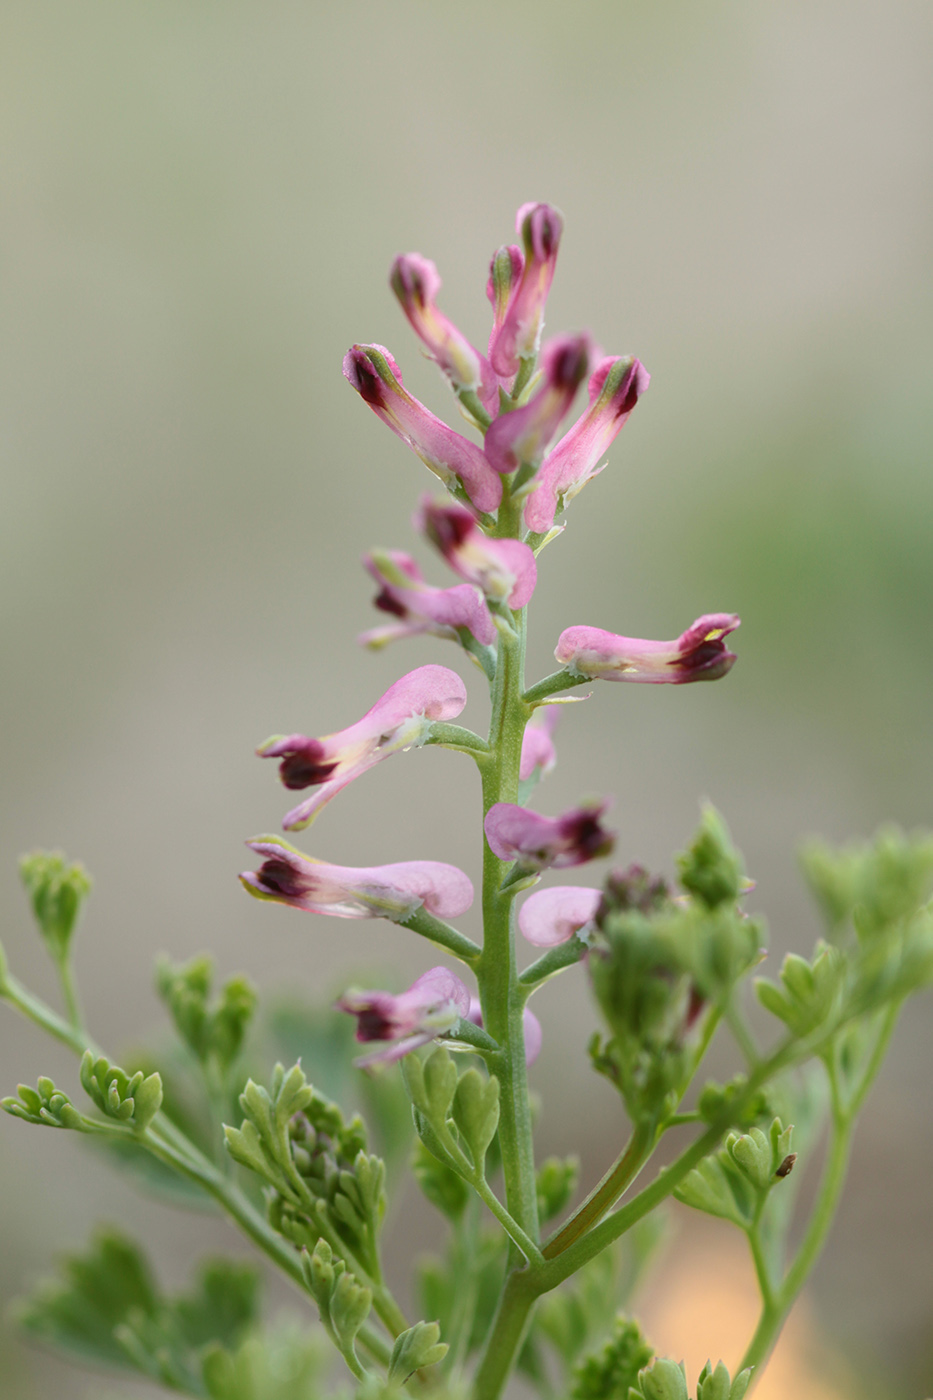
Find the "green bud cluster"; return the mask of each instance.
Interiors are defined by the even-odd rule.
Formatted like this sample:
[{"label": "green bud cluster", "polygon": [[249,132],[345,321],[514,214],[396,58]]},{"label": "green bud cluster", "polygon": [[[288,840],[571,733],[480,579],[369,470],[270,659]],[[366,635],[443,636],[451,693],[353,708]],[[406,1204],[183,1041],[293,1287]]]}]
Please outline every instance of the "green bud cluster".
[{"label": "green bud cluster", "polygon": [[564,1159],[549,1156],[539,1167],[536,1174],[536,1187],[538,1202],[539,1220],[546,1221],[560,1214],[568,1205],[576,1190],[579,1177],[580,1161],[575,1155]]},{"label": "green bud cluster", "polygon": [[796,1159],[791,1150],[792,1127],[784,1128],[780,1120],[775,1118],[767,1134],[760,1128],[752,1126],[746,1134],[729,1133],[720,1151],[703,1159],[674,1190],[674,1196],[684,1204],[708,1214],[729,1220],[744,1230],[749,1231],[758,1219],[764,1199],[789,1173]]},{"label": "green bud cluster", "polygon": [[611,1031],[608,1041],[596,1036],[590,1046],[594,1066],[618,1085],[633,1121],[659,1120],[674,1110],[692,1070],[692,1047],[710,1009],[725,1007],[738,981],[760,960],[763,929],[760,921],[744,915],[735,902],[748,885],[723,820],[708,807],[692,845],[678,860],[679,876],[687,896],[673,897],[661,879],[652,879],[638,867],[609,878],[597,918],[598,932],[591,949],[589,965],[594,994]]},{"label": "green bud cluster", "polygon": [[141,1133],[149,1126],[161,1106],[163,1095],[162,1079],[157,1072],[145,1076],[141,1069],[130,1077],[118,1066],[111,1065],[105,1057],[94,1057],[91,1051],[86,1051],[81,1061],[80,1076],[83,1087],[96,1106],[105,1116],[129,1125]]},{"label": "green bud cluster", "polygon": [[91,888],[91,879],[80,863],[67,864],[63,853],[37,851],[24,856],[20,859],[20,876],[29,896],[35,920],[51,955],[60,964],[68,958],[72,938],[86,898]]},{"label": "green bud cluster", "polygon": [[40,1075],[35,1089],[21,1084],[17,1086],[18,1098],[6,1097],[0,1100],[0,1107],[12,1116],[37,1125],[85,1131],[86,1121],[81,1113],[75,1108],[66,1094],[58,1090],[50,1078]]},{"label": "green bud cluster", "polygon": [[318,1240],[312,1254],[305,1253],[301,1262],[307,1285],[319,1308],[322,1323],[353,1371],[359,1375],[363,1369],[355,1352],[356,1337],[369,1315],[372,1305],[372,1291],[358,1281],[347,1269],[344,1260],[335,1257],[329,1245],[323,1240]]},{"label": "green bud cluster", "polygon": [[385,1210],[385,1169],[381,1159],[366,1152],[367,1134],[359,1116],[346,1122],[339,1108],[310,1085],[298,1063],[288,1071],[277,1064],[268,1090],[249,1080],[239,1100],[244,1117],[240,1128],[225,1127],[226,1148],[235,1161],[252,1171],[274,1189],[269,1204],[270,1219],[276,1229],[300,1246],[312,1250],[325,1229],[331,1231],[370,1268],[377,1270],[377,1238]]},{"label": "green bud cluster", "polygon": [[610,1338],[599,1351],[583,1359],[574,1369],[570,1394],[571,1400],[628,1400],[641,1372],[649,1365],[653,1356],[653,1349],[643,1336],[637,1323],[623,1315],[619,1315],[614,1324]]},{"label": "green bud cluster", "polygon": [[257,994],[251,982],[242,975],[233,976],[224,983],[215,998],[211,996],[214,977],[214,962],[210,956],[201,955],[184,964],[174,964],[169,958],[160,958],[156,970],[157,991],[170,1012],[178,1034],[197,1059],[205,1064],[213,1063],[224,1073],[237,1059],[256,1010]]},{"label": "green bud cluster", "polygon": [[499,1082],[472,1067],[461,1073],[447,1049],[440,1045],[423,1060],[414,1055],[408,1056],[403,1064],[403,1076],[412,1105],[416,1131],[428,1151],[441,1163],[465,1179],[474,1183],[484,1180],[486,1155],[496,1133],[499,1119]]},{"label": "green bud cluster", "polygon": [[[684,1366],[665,1358],[658,1358],[639,1374],[637,1383],[629,1392],[628,1400],[689,1400]],[[743,1400],[753,1377],[751,1368],[744,1369],[733,1381],[721,1360],[714,1370],[707,1361],[698,1379],[696,1400]]]}]

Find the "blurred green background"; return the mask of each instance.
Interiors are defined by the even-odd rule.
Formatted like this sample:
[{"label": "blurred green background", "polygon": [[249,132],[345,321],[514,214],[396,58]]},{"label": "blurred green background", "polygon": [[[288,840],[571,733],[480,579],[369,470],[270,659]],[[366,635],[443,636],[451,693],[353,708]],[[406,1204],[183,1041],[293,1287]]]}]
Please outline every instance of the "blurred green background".
[{"label": "blurred green background", "polygon": [[[454,649],[424,642],[371,657],[352,638],[373,621],[359,555],[371,545],[411,548],[410,511],[433,479],[345,387],[340,360],[352,340],[388,343],[413,390],[441,414],[450,406],[385,285],[391,257],[410,248],[435,258],[444,277],[443,306],[480,345],[487,335],[486,267],[523,200],[549,199],[567,216],[548,330],[590,327],[607,352],[639,354],[653,374],[652,388],[611,452],[609,469],[571,507],[567,532],[545,555],[532,618],[530,677],[545,673],[559,630],[581,621],[637,636],[674,637],[702,611],[739,611],[738,667],[722,685],[678,688],[604,686],[563,718],[559,766],[537,804],[550,812],[595,789],[617,793],[618,856],[668,869],[707,795],[727,814],[772,923],[772,955],[809,946],[817,929],[794,868],[798,837],[865,835],[880,822],[933,823],[933,514],[930,278],[933,12],[920,0],[774,3],[449,2],[66,4],[5,6],[1,88],[3,465],[0,563],[2,936],[17,972],[52,994],[15,874],[16,855],[35,845],[58,846],[87,863],[97,882],[78,960],[95,1035],[115,1050],[162,1025],[150,978],[153,954],[216,950],[221,968],[327,999],[360,965],[418,971],[426,951],[389,926],[302,920],[245,899],[235,881],[245,836],[278,827],[286,797],[252,748],[271,731],[322,733],[351,723],[402,671],[431,660],[460,665]],[[849,1194],[811,1293],[820,1328],[864,1376],[891,1362],[908,1395],[933,1389],[931,1006],[911,1007],[858,1139]],[[149,1235],[166,1281],[180,1284],[200,1249],[239,1244],[225,1233],[137,1199],[66,1134],[39,1134],[6,1117],[0,1124],[0,1253],[4,1304],[106,1215]],[[459,756],[428,750],[381,767],[341,796],[302,844],[342,864],[436,857],[479,871],[476,780]],[[616,1149],[615,1104],[581,1060],[591,1021],[581,978],[539,998],[547,1044],[533,1078],[548,1089],[541,1150],[581,1151],[594,1177]],[[8,1326],[0,1346],[4,1400],[85,1396],[94,1380],[25,1350]],[[3,1091],[44,1071],[74,1081],[68,1061],[0,1008]],[[464,720],[484,724],[480,674],[461,667],[474,692]],[[414,546],[436,583],[443,568]]]}]

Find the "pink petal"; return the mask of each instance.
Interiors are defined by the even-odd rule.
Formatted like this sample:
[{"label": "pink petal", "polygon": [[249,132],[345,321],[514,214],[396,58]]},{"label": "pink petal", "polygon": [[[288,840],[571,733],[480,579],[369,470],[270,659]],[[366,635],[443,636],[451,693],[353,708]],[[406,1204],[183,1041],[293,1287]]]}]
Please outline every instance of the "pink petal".
[{"label": "pink petal", "polygon": [[414,524],[436,547],[454,572],[480,588],[489,600],[507,604],[516,610],[525,606],[533,593],[537,577],[536,562],[531,548],[518,540],[489,538],[484,534],[468,510],[456,504],[433,502],[430,496],[424,496]]},{"label": "pink petal", "polygon": [[581,864],[609,853],[615,836],[600,825],[600,820],[609,803],[601,802],[570,809],[556,818],[549,818],[510,803],[496,803],[489,809],[484,822],[484,830],[490,847],[496,856],[505,861],[518,860],[521,866],[530,870],[541,870],[549,867],[564,868]]},{"label": "pink petal", "polygon": [[626,682],[679,684],[720,678],[730,670],[737,657],[727,649],[724,639],[741,624],[736,614],[703,615],[677,639],[670,641],[653,641],[627,637],[586,626],[571,627],[561,634],[555,653],[556,659],[576,675]]},{"label": "pink petal", "polygon": [[536,768],[540,768],[542,777],[551,772],[556,764],[556,752],[552,737],[560,717],[559,708],[554,705],[538,707],[524,731],[520,762],[519,778],[523,781],[531,777]]},{"label": "pink petal", "polygon": [[271,738],[257,750],[261,757],[281,757],[280,774],[285,785],[293,790],[315,785],[319,791],[286,815],[284,829],[296,829],[307,825],[324,805],[349,782],[394,752],[423,744],[430,735],[431,723],[457,717],[466,703],[466,689],[459,675],[445,667],[430,665],[418,668],[399,679],[358,722],[344,730],[315,739],[299,734]]},{"label": "pink petal", "polygon": [[277,838],[267,838],[246,843],[264,862],[258,872],[244,872],[239,878],[250,893],[309,912],[352,918],[385,917],[402,922],[421,907],[440,918],[455,918],[471,906],[474,892],[470,879],[455,866],[435,861],[408,861],[373,867],[346,867],[313,860]]},{"label": "pink petal", "polygon": [[519,929],[527,941],[538,947],[553,947],[565,942],[594,919],[602,898],[602,890],[581,886],[555,886],[533,892],[521,907],[518,917]]},{"label": "pink petal", "polygon": [[[364,565],[380,586],[380,591],[375,600],[375,606],[411,624],[385,638],[380,636],[377,645],[395,635],[408,635],[430,631],[439,636],[458,638],[456,630],[464,626],[480,644],[489,645],[496,639],[495,627],[480,590],[473,585],[463,584],[446,589],[434,587],[425,583],[415,562],[410,556],[400,551],[385,551],[364,557]],[[370,646],[372,633],[363,635]]]}]

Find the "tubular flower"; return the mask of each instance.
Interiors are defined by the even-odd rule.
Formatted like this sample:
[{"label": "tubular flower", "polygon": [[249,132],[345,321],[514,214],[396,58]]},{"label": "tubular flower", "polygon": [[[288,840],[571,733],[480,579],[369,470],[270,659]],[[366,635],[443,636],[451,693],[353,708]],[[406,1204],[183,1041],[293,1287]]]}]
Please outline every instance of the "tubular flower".
[{"label": "tubular flower", "polygon": [[700,617],[677,639],[670,641],[651,641],[626,637],[588,626],[571,627],[561,634],[554,656],[575,675],[597,679],[657,684],[666,683],[677,684],[718,679],[729,671],[737,658],[727,647],[724,639],[741,624],[736,614],[713,614]]},{"label": "tubular flower", "polygon": [[[502,245],[491,260],[486,292],[493,309],[493,325],[489,342],[490,353],[502,329],[511,299],[520,281],[524,266],[524,255],[518,245]],[[505,379],[510,380],[513,375],[506,375]]]},{"label": "tubular flower", "polygon": [[578,493],[590,478],[602,470],[600,459],[613,441],[649,384],[650,376],[638,359],[610,357],[600,362],[589,381],[589,407],[556,445],[542,465],[525,505],[524,516],[527,527],[537,533],[551,529],[556,512]]},{"label": "tubular flower", "polygon": [[433,721],[446,721],[459,715],[466,702],[466,689],[459,675],[443,666],[427,665],[412,671],[393,684],[360,721],[341,731],[315,739],[299,734],[272,737],[257,749],[258,756],[281,759],[280,778],[287,789],[296,790],[314,786],[320,790],[287,814],[282,824],[285,830],[295,830],[307,826],[332,797],[355,778],[394,752],[423,745],[430,736]]},{"label": "tubular flower", "polygon": [[553,704],[538,708],[526,726],[523,737],[520,760],[519,779],[524,781],[532,777],[536,769],[540,769],[539,776],[544,777],[552,771],[556,764],[556,752],[552,737],[560,717],[559,708]]},{"label": "tubular flower", "polygon": [[435,263],[417,253],[398,255],[392,266],[389,282],[410,324],[425,346],[428,354],[447,377],[455,390],[475,391],[486,408],[494,414],[498,409],[498,383],[486,358],[477,352],[458,329],[436,306],[436,298],[442,284]]},{"label": "tubular flower", "polygon": [[519,910],[518,923],[522,935],[532,944],[539,947],[552,947],[566,942],[576,934],[583,937],[588,925],[593,924],[602,899],[602,890],[580,886],[554,886],[532,893]]},{"label": "tubular flower", "polygon": [[[539,1055],[543,1039],[543,1034],[540,1022],[534,1013],[526,1006],[523,1011],[523,1023],[525,1054],[526,1065],[531,1065]],[[469,1007],[466,1018],[479,1027],[484,1028],[481,1004],[477,998],[471,997]]]},{"label": "tubular flower", "polygon": [[525,406],[499,417],[487,431],[484,448],[487,459],[498,473],[506,475],[526,463],[537,466],[547,446],[570,407],[580,384],[587,374],[591,351],[590,337],[584,335],[554,337],[545,345],[542,356],[544,384]]},{"label": "tubular flower", "polygon": [[363,559],[364,565],[380,588],[373,605],[398,619],[395,623],[363,632],[358,639],[360,643],[374,649],[400,638],[424,634],[459,640],[458,630],[465,627],[480,644],[490,645],[496,637],[494,624],[481,592],[477,587],[464,583],[445,589],[427,585],[417,564],[411,556],[401,551],[374,551]]},{"label": "tubular flower", "polygon": [[456,432],[433,414],[404,388],[399,367],[385,347],[377,345],[354,345],[343,360],[343,375],[381,420],[392,429],[451,490],[460,484],[475,507],[481,511],[494,511],[501,501],[502,487],[500,479],[490,466],[481,448]]},{"label": "tubular flower", "polygon": [[543,322],[544,308],[553,278],[563,223],[562,215],[553,207],[543,203],[527,203],[519,209],[516,218],[516,227],[524,245],[524,262],[520,276],[512,291],[499,328],[494,331],[489,348],[489,357],[493,368],[500,377],[508,378],[516,373],[522,360],[531,358],[537,353]]},{"label": "tubular flower", "polygon": [[600,826],[600,820],[608,806],[608,802],[596,802],[571,809],[555,819],[546,817],[510,803],[495,803],[486,815],[484,828],[488,844],[496,856],[505,861],[517,860],[522,868],[529,871],[576,866],[608,854],[614,845],[615,834]]},{"label": "tubular flower", "polygon": [[392,1063],[440,1036],[456,1029],[461,1019],[467,1015],[471,995],[465,984],[445,967],[435,967],[418,978],[409,989],[398,995],[383,991],[348,990],[336,1003],[336,1008],[357,1016],[356,1040],[360,1042],[383,1042],[384,1048],[362,1057],[355,1062],[360,1067]]},{"label": "tubular flower", "polygon": [[349,918],[383,918],[403,923],[421,907],[440,918],[454,918],[465,912],[473,902],[473,885],[467,876],[455,866],[435,861],[410,861],[374,867],[347,867],[324,863],[306,855],[278,838],[264,837],[245,843],[264,860],[258,871],[242,873],[239,878],[250,895],[310,912]]},{"label": "tubular flower", "polygon": [[517,609],[524,607],[533,593],[537,577],[535,557],[529,546],[518,540],[487,538],[479,527],[469,510],[455,504],[434,502],[429,496],[424,496],[413,523],[440,552],[451,569],[465,580],[480,587],[487,599]]}]

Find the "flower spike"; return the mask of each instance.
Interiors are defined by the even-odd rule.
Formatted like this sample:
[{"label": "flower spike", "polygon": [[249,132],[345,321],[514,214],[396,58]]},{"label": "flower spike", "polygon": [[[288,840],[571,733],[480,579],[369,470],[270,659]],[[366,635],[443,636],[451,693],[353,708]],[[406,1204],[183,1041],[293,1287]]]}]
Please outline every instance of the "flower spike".
[{"label": "flower spike", "polygon": [[651,641],[626,637],[588,626],[571,627],[561,634],[555,653],[556,659],[575,675],[596,679],[655,684],[667,683],[676,684],[718,679],[728,673],[737,658],[726,646],[725,638],[741,624],[736,614],[713,614],[700,617],[677,639],[670,641]]},{"label": "flower spike", "polygon": [[481,592],[477,587],[466,583],[443,589],[427,584],[415,560],[403,551],[374,551],[363,559],[364,565],[381,589],[373,602],[376,608],[395,617],[394,623],[362,633],[358,639],[360,643],[374,649],[403,637],[427,634],[459,641],[459,629],[466,629],[481,645],[490,645],[496,638],[495,626]]},{"label": "flower spike", "polygon": [[454,1030],[469,1011],[470,993],[464,983],[444,967],[435,967],[418,978],[406,992],[396,995],[383,991],[362,991],[350,988],[336,1003],[336,1008],[357,1017],[357,1042],[384,1042],[384,1048],[358,1059],[356,1063],[359,1068],[392,1063],[440,1036]]},{"label": "flower spike", "polygon": [[576,866],[608,854],[613,848],[616,835],[601,826],[600,820],[610,803],[604,801],[582,805],[555,818],[546,817],[510,803],[495,803],[486,815],[484,829],[490,848],[503,861],[517,861],[523,870],[529,871]]},{"label": "flower spike", "polygon": [[249,894],[309,912],[348,918],[383,918],[403,923],[422,907],[439,918],[454,918],[465,912],[473,902],[473,885],[467,876],[455,866],[435,861],[409,861],[373,867],[347,867],[325,863],[306,855],[279,838],[265,837],[245,843],[264,861],[257,872],[243,872],[239,878]]},{"label": "flower spike", "polygon": [[[533,358],[538,349],[543,322],[544,308],[553,278],[564,220],[558,210],[544,203],[530,203],[522,206],[516,215],[516,226],[524,246],[524,262],[520,278],[511,293],[501,324],[490,341],[489,356],[493,368],[500,377],[509,378],[517,372],[521,361]],[[494,260],[493,279],[499,259]]]},{"label": "flower spike", "polygon": [[544,532],[551,528],[558,508],[565,506],[602,467],[599,461],[627,420],[641,395],[648,387],[650,376],[638,359],[610,357],[600,362],[589,381],[589,407],[552,450],[542,465],[525,505],[524,516],[526,525],[534,532]]},{"label": "flower spike", "polygon": [[390,353],[381,345],[354,345],[343,360],[343,375],[381,420],[391,428],[451,490],[461,485],[472,503],[479,511],[494,511],[501,501],[502,487],[500,479],[487,462],[482,449],[455,431],[433,414],[404,388],[400,370]]},{"label": "flower spike", "polygon": [[528,545],[513,539],[495,539],[486,537],[468,510],[456,504],[433,502],[430,496],[424,496],[414,520],[415,527],[434,544],[452,570],[467,581],[479,586],[489,601],[504,603],[516,610],[524,607],[533,593],[537,577],[537,567],[533,553]]},{"label": "flower spike", "polygon": [[586,335],[554,337],[545,345],[542,356],[544,384],[525,406],[499,417],[489,428],[484,443],[485,455],[498,474],[509,474],[525,463],[537,466],[557,428],[571,406],[579,386],[587,374],[591,351],[590,338]]},{"label": "flower spike", "polygon": [[498,411],[498,383],[486,358],[478,353],[458,329],[436,306],[436,298],[442,283],[435,264],[418,253],[400,254],[394,261],[390,274],[390,285],[412,327],[425,346],[428,354],[446,376],[456,391],[475,391],[486,409],[493,414]]},{"label": "flower spike", "polygon": [[315,739],[303,735],[273,736],[257,749],[258,756],[281,759],[280,774],[283,784],[292,791],[315,786],[320,790],[287,814],[282,824],[286,831],[306,827],[333,796],[355,778],[394,752],[423,745],[430,736],[433,721],[445,721],[460,715],[467,698],[464,683],[456,673],[443,666],[428,665],[412,671],[393,684],[361,719],[347,729]]},{"label": "flower spike", "polygon": [[518,921],[519,929],[528,942],[538,947],[553,947],[569,941],[575,934],[579,936],[594,921],[602,899],[601,889],[579,886],[554,886],[532,893],[519,910]]},{"label": "flower spike", "polygon": [[[530,1065],[538,1058],[543,1040],[543,1032],[540,1022],[535,1014],[526,1006],[523,1010],[523,1025],[526,1065]],[[471,997],[466,1018],[482,1029],[484,1025],[480,1001],[476,997]]]}]

